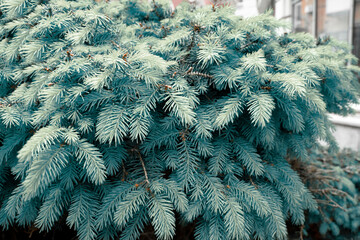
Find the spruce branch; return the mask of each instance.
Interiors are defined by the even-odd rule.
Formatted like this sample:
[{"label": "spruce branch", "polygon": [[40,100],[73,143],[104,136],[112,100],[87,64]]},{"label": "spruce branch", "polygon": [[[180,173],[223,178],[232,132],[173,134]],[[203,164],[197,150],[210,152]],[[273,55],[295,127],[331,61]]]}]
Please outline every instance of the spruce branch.
[{"label": "spruce branch", "polygon": [[327,194],[326,193],[325,191],[322,191],[323,195],[328,199],[331,204],[332,202],[332,206],[339,208],[344,211],[347,212],[347,210],[343,207],[341,206],[336,202]]},{"label": "spruce branch", "polygon": [[300,235],[300,240],[301,240],[305,239],[303,237],[303,231],[305,226],[304,225],[303,223],[300,227],[300,231],[299,229]]},{"label": "spruce branch", "polygon": [[[344,67],[344,61],[356,62],[349,49],[330,39],[315,41],[309,34],[293,33],[283,36],[276,30],[284,26],[268,14],[246,19],[235,17],[229,8],[214,4],[206,9],[198,9],[183,5],[181,10],[171,12],[165,5],[152,1],[149,8],[140,7],[137,2],[113,1],[108,4],[96,4],[92,1],[67,1],[1,0],[0,35],[0,107],[0,188],[1,192],[0,225],[5,228],[15,226],[35,226],[42,231],[52,231],[61,218],[66,218],[66,225],[76,230],[78,240],[111,239],[139,239],[144,231],[162,240],[177,238],[216,239],[287,239],[286,221],[289,220],[307,230],[306,213],[324,216],[326,224],[340,224],[331,214],[345,208],[351,222],[355,188],[350,177],[356,174],[356,169],[342,167],[344,162],[334,167],[329,160],[317,164],[313,158],[306,162],[308,168],[292,168],[287,161],[288,153],[300,158],[310,157],[307,149],[315,139],[324,139],[333,145],[326,111],[345,114],[350,111],[349,104],[357,101],[358,81],[353,71],[360,71],[355,65]],[[187,224],[179,224],[178,216],[183,216]],[[304,184],[297,173],[311,182]]]},{"label": "spruce branch", "polygon": [[211,75],[199,72],[193,71],[193,67],[190,67],[186,72],[185,74],[187,75],[194,76],[199,76],[211,79],[214,77]]},{"label": "spruce branch", "polygon": [[258,189],[258,185],[254,182],[251,176],[249,176],[249,179],[251,183],[251,185],[253,185],[255,189]]},{"label": "spruce branch", "polygon": [[131,149],[131,151],[135,152],[138,156],[142,166],[144,173],[145,179],[145,183],[150,184],[148,177],[148,174],[146,169],[145,164],[140,151],[138,148],[138,147]]},{"label": "spruce branch", "polygon": [[158,6],[155,0],[152,0],[152,1],[154,8],[150,10],[155,13],[156,16],[160,19],[161,19],[161,16],[159,12],[158,11]]},{"label": "spruce branch", "polygon": [[111,43],[119,49],[122,49],[120,45],[115,42],[116,41],[111,40]]},{"label": "spruce branch", "polygon": [[242,47],[238,50],[241,51],[245,49],[253,44],[258,42],[258,40],[254,40],[256,41],[252,41],[242,46],[240,46]]}]

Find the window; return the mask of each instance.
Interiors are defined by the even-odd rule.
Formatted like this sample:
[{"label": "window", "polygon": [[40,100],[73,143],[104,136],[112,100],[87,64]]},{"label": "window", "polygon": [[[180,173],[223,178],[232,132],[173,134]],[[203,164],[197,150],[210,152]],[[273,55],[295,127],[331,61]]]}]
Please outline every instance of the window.
[{"label": "window", "polygon": [[[354,45],[353,49],[353,53],[359,58],[360,58],[360,0],[356,0],[355,3],[354,15],[354,19],[353,24],[354,22],[353,29],[353,45]],[[360,61],[359,64],[360,66]]]},{"label": "window", "polygon": [[302,26],[302,17],[301,6],[301,2],[300,2],[293,4],[293,27],[295,32],[298,32],[303,31]]},{"label": "window", "polygon": [[327,0],[325,1],[319,1],[317,11],[318,15],[317,30],[317,35],[321,37],[326,36],[331,36],[339,40],[349,42],[349,37],[350,21],[352,5],[352,0]]}]

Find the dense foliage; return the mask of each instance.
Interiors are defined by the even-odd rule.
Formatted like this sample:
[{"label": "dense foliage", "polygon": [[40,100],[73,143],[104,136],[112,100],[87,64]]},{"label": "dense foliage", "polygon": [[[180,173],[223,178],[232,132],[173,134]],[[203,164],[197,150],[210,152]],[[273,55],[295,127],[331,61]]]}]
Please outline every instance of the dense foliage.
[{"label": "dense foliage", "polygon": [[290,218],[293,224],[304,224],[304,210],[317,211],[317,202],[285,159],[289,156],[304,160],[308,158],[307,148],[320,138],[334,145],[326,112],[350,113],[349,103],[356,102],[359,86],[354,71],[359,71],[356,61],[347,48],[331,39],[314,40],[308,33],[279,35],[279,29],[287,26],[267,14],[245,20],[235,16],[231,8],[212,6],[196,10],[184,4],[173,12],[155,1],[149,4],[127,1],[95,3],[89,0],[74,1],[0,0],[0,87],[0,171],[1,202],[0,223],[5,229],[12,225],[34,226],[42,231],[50,231],[61,217],[66,217],[67,225],[76,230],[80,239],[137,239],[145,226],[151,225],[158,239],[173,239],[176,230],[175,225],[196,223],[195,239],[287,239],[286,221]]},{"label": "dense foliage", "polygon": [[321,234],[324,239],[355,239],[360,237],[360,153],[349,150],[344,150],[337,153],[328,152],[326,148],[313,148],[310,153],[308,163],[294,161],[294,168],[297,169],[305,183],[313,194],[319,205],[318,211],[313,212],[307,216],[305,235],[312,239],[314,234]]}]

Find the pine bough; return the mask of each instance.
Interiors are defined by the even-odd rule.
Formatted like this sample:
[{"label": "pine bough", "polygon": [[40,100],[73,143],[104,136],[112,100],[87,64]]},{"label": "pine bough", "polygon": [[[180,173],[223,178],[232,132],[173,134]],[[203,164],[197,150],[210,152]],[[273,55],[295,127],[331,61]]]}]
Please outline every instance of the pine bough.
[{"label": "pine bough", "polygon": [[328,38],[315,40],[308,33],[278,35],[279,29],[288,27],[268,14],[246,19],[235,16],[231,8],[213,6],[197,9],[181,4],[174,13],[163,4],[155,2],[138,4],[130,1],[115,1],[98,3],[88,0],[74,1],[0,0],[0,172],[1,205],[0,222],[4,229],[15,224],[22,226],[34,226],[41,231],[50,231],[62,216],[66,216],[67,225],[76,230],[80,239],[137,239],[147,226],[151,224],[158,239],[173,239],[177,224],[196,224],[195,239],[287,239],[286,221],[290,220],[295,224],[304,224],[304,210],[316,210],[317,205],[309,191],[286,160],[287,155],[307,160],[307,149],[320,138],[334,145],[326,112],[347,113],[351,111],[349,104],[357,101],[359,86],[355,76],[359,69],[347,46]]}]

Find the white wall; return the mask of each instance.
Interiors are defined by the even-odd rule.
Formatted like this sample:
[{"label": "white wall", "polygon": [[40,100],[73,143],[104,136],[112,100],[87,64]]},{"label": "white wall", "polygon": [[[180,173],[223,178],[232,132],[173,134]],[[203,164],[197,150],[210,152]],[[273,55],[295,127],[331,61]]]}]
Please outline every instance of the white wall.
[{"label": "white wall", "polygon": [[352,5],[352,0],[327,0],[326,3],[326,13],[329,14],[342,11],[346,11],[350,9]]},{"label": "white wall", "polygon": [[243,2],[237,4],[235,14],[240,16],[247,17],[257,16],[259,13],[257,7],[257,1],[255,0],[243,0]]},{"label": "white wall", "polygon": [[280,0],[276,2],[275,7],[275,17],[279,19],[289,19],[287,20],[291,21],[291,0]]},{"label": "white wall", "polygon": [[330,114],[330,118],[333,123],[334,123],[336,127],[336,131],[333,134],[336,139],[338,143],[340,148],[350,148],[354,150],[360,151],[360,105],[356,105],[352,108],[354,108],[356,112],[356,114],[345,117],[333,114]]}]

